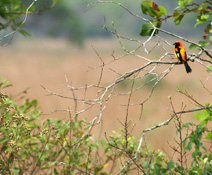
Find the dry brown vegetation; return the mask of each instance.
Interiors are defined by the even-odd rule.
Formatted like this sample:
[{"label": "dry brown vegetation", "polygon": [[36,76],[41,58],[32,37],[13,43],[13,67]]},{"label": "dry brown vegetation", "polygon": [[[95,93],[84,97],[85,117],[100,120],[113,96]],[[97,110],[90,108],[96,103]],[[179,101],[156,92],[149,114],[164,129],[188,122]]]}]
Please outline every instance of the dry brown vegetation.
[{"label": "dry brown vegetation", "polygon": [[[94,47],[105,61],[111,59],[111,54],[115,51],[114,55],[120,55],[123,51],[119,47],[118,42],[114,40],[98,39],[87,41],[84,48],[77,48],[71,44],[63,40],[41,39],[35,39],[30,38],[20,41],[14,41],[13,45],[1,49],[1,54],[0,59],[1,63],[0,76],[7,80],[15,86],[6,90],[15,96],[27,88],[30,88],[27,93],[26,97],[32,99],[37,99],[44,114],[40,118],[52,117],[64,119],[69,116],[64,112],[58,112],[50,114],[53,110],[57,110],[68,109],[68,107],[73,107],[73,103],[68,99],[61,98],[54,96],[48,96],[49,93],[41,87],[41,85],[55,92],[68,96],[71,94],[67,87],[66,77],[69,85],[70,84],[76,87],[83,86],[86,84],[94,84],[98,82],[100,74],[100,69],[92,70],[88,67],[94,67],[101,64],[100,60],[90,45]],[[139,120],[140,112],[140,107],[136,106],[132,106],[129,111],[129,118],[132,122],[137,124],[133,131],[134,135],[140,135],[142,130],[164,121],[170,117],[170,112],[167,108],[171,108],[168,97],[171,95],[176,111],[181,110],[182,103],[187,104],[188,110],[194,106],[187,98],[176,91],[178,85],[183,89],[185,89],[203,104],[211,102],[207,91],[203,89],[200,80],[204,81],[209,75],[204,69],[206,68],[195,62],[190,64],[193,71],[190,75],[185,73],[184,66],[180,65],[176,66],[166,78],[162,80],[156,88],[150,100],[144,104],[145,107],[142,113],[141,120]],[[102,119],[103,128],[99,127],[95,127],[95,131],[102,129],[102,137],[104,137],[104,132],[110,134],[113,130],[118,131],[122,126],[119,121],[123,121],[126,114],[126,106],[121,106],[127,102],[127,97],[120,96],[112,98],[103,114]],[[142,61],[134,58],[133,56],[128,56],[118,62],[109,65],[103,74],[102,85],[109,85],[118,75],[109,69],[110,68],[121,73],[131,70],[142,65]],[[165,144],[167,140],[173,140],[175,134],[174,123],[171,123],[167,126],[151,132],[146,135],[146,141],[151,143],[157,148],[165,149],[169,146]],[[132,98],[133,101],[143,98],[150,92],[150,88],[146,87],[135,93]],[[86,118],[89,120],[96,114],[96,108],[93,108],[79,117]],[[184,121],[194,121],[192,113],[183,115]],[[205,85],[211,88],[212,82],[210,78]],[[124,85],[120,84],[120,91],[124,91]],[[100,132],[95,132],[98,137]],[[156,58],[159,53],[155,52]]]}]

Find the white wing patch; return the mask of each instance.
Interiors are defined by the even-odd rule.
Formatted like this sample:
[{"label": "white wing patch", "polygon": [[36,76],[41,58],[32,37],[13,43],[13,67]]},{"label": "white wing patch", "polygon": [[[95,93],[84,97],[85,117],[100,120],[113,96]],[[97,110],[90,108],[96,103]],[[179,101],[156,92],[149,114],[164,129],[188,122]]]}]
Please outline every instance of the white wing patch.
[{"label": "white wing patch", "polygon": [[178,58],[180,58],[180,54],[178,53],[176,53]]}]

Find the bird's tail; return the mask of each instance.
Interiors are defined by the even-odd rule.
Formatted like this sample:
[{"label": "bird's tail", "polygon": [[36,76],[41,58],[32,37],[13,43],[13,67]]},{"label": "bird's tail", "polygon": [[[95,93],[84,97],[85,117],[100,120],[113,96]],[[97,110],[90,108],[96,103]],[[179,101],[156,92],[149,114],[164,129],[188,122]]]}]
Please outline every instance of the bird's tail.
[{"label": "bird's tail", "polygon": [[193,72],[192,71],[192,70],[186,61],[185,63],[184,61],[185,68],[187,73]]}]

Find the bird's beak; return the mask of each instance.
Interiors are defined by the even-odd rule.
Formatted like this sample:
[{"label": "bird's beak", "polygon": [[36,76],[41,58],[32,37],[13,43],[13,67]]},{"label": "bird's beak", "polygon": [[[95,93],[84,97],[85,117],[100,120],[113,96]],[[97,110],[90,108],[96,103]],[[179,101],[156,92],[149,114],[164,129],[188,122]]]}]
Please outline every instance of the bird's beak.
[{"label": "bird's beak", "polygon": [[175,45],[176,45],[176,43],[172,44]]}]

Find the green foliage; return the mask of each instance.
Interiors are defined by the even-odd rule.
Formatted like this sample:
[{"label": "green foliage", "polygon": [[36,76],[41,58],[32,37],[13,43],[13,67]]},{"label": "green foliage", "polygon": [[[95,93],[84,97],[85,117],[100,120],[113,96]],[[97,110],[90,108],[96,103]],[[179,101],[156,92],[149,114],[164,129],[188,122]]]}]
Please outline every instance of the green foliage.
[{"label": "green foliage", "polygon": [[[67,174],[74,173],[78,168],[87,169],[87,171],[91,171],[98,172],[104,168],[104,165],[96,160],[92,159],[92,154],[98,151],[98,145],[96,142],[92,143],[91,138],[92,136],[85,132],[88,128],[84,128],[84,120],[78,120],[77,114],[72,120],[70,115],[70,121],[65,121],[53,119],[48,119],[42,122],[39,121],[40,112],[38,110],[36,100],[24,100],[21,106],[19,106],[9,97],[1,92],[0,95],[0,114],[1,118],[0,123],[0,148],[1,152],[0,165],[0,174],[21,174],[28,173],[33,174],[37,173],[42,174],[50,170],[55,174],[59,174],[63,173]],[[2,88],[7,87],[7,81],[3,81],[0,86]],[[95,161],[95,165],[90,168],[90,164],[94,164]]]},{"label": "green foliage", "polygon": [[[38,2],[37,0],[33,0],[29,2],[21,0],[4,0],[0,2],[0,16],[2,20],[0,22],[0,32],[1,30],[6,31],[4,30],[16,31],[23,35],[23,36],[28,37],[26,36],[31,36],[26,30],[20,29],[21,25],[23,25],[24,20],[23,19],[24,17],[25,19],[26,15],[32,14],[37,15],[41,11],[54,7],[57,2],[62,1],[62,0],[42,0],[43,6],[38,8]],[[49,5],[49,3],[52,4],[48,7],[46,6],[47,2]],[[14,36],[12,35],[7,35],[10,36]],[[3,36],[2,40],[4,38]]]},{"label": "green foliage", "polygon": [[162,6],[158,6],[155,2],[151,1],[141,1],[141,6],[142,12],[146,15],[153,17],[160,18],[162,15],[166,16],[166,9]]},{"label": "green foliage", "polygon": [[[212,111],[209,109],[205,110],[204,109],[201,113],[197,113],[193,116],[200,121],[200,124],[196,125],[189,123],[184,124],[182,128],[192,129],[192,131],[189,136],[189,137],[184,140],[183,147],[185,151],[191,151],[192,153],[191,155],[193,160],[192,161],[191,165],[188,169],[189,174],[207,174],[207,173],[211,174],[212,172],[212,151],[204,146],[203,137],[206,139],[211,141],[212,139],[211,135],[211,131],[208,131],[207,127],[208,121],[209,123],[212,119]],[[194,150],[191,149],[193,148]]]},{"label": "green foliage", "polygon": [[[153,19],[152,21],[151,19],[151,23],[144,23],[142,26],[140,34],[142,36],[148,36],[153,35],[154,37],[157,33],[158,35],[158,31],[159,30],[155,29],[155,27],[160,28],[160,27],[162,23],[163,22],[158,21]],[[153,32],[154,30],[154,34]]]},{"label": "green foliage", "polygon": [[205,121],[211,118],[210,115],[211,117],[211,112],[208,110],[203,110],[203,112],[201,113],[197,113],[193,116],[198,120],[203,121]]},{"label": "green foliage", "polygon": [[[204,48],[208,46],[209,44],[210,46],[210,43],[206,41],[200,41],[198,44]],[[195,45],[196,44],[191,44],[189,47],[190,50],[196,50],[200,49],[199,46]]]},{"label": "green foliage", "polygon": [[[207,69],[207,72],[210,73],[212,69],[212,65],[209,65]],[[212,59],[211,60],[212,62]]]},{"label": "green foliage", "polygon": [[[0,16],[3,20],[0,21],[0,30],[6,30],[9,28],[10,28],[14,31],[15,30],[22,25],[22,22],[20,22],[21,16],[26,13],[27,6],[26,8],[26,6],[22,4],[22,0],[17,0],[15,1],[9,0],[5,1],[1,1],[0,4]],[[26,36],[27,31],[21,30],[20,33]],[[33,7],[32,6],[29,10],[29,12],[32,12],[35,8]]]},{"label": "green foliage", "polygon": [[[178,5],[174,10],[172,14],[166,16],[166,10],[165,7],[157,5],[155,2],[142,0],[141,3],[141,9],[143,13],[144,14],[149,16],[154,19],[151,20],[155,20],[158,22],[150,24],[150,23],[142,25],[141,36],[150,36],[152,33],[154,26],[158,28],[162,27],[162,21],[163,21],[169,18],[173,18],[176,25],[180,25],[185,16],[190,13],[196,13],[197,15],[198,16],[193,15],[196,20],[196,22],[195,27],[201,24],[205,26],[204,29],[205,27],[203,38],[205,41],[208,37],[212,44],[212,38],[211,34],[212,32],[211,28],[212,14],[211,8],[212,10],[212,5],[209,1],[205,0],[201,2],[197,3],[193,3],[192,4],[193,0],[178,0]],[[191,49],[199,49],[198,46],[190,46]],[[211,43],[204,41],[208,44],[204,44],[200,46],[205,47]],[[156,34],[158,33],[154,33],[154,35]],[[166,17],[164,18],[165,15]]]},{"label": "green foliage", "polygon": [[[74,174],[78,172],[82,173],[101,174],[110,174],[120,170],[126,164],[125,169],[122,169],[123,173],[132,173],[136,171],[146,174],[174,174],[184,172],[184,174],[203,174],[212,173],[212,152],[204,145],[203,138],[207,139],[208,141],[212,141],[212,132],[207,130],[207,125],[212,119],[212,111],[208,108],[193,116],[201,122],[197,126],[189,122],[182,125],[178,130],[178,134],[184,130],[191,130],[190,134],[183,141],[183,149],[186,154],[191,155],[192,161],[190,166],[182,166],[179,161],[168,159],[167,155],[160,151],[155,151],[149,146],[143,146],[137,154],[137,149],[139,144],[139,140],[135,138],[127,131],[120,130],[119,132],[115,132],[111,135],[106,137],[106,139],[101,138],[95,142],[93,135],[89,134],[90,127],[84,119],[79,120],[77,114],[74,116],[69,115],[69,120],[65,121],[56,119],[47,119],[43,121],[39,120],[40,113],[38,109],[38,104],[36,100],[23,100],[22,105],[18,105],[8,96],[1,92],[0,97],[0,151],[1,155],[0,160],[0,174],[23,174],[27,173],[32,174],[63,174]],[[0,90],[11,86],[5,79],[0,84]],[[209,103],[207,106],[210,107]]]},{"label": "green foliage", "polygon": [[[154,37],[157,33],[158,35],[158,30],[155,29],[155,27],[160,28],[162,23],[160,19],[161,16],[166,16],[166,10],[163,6],[159,6],[155,3],[151,1],[141,1],[141,7],[142,11],[144,14],[154,18],[154,19],[151,20],[151,23],[147,23],[143,24],[141,30],[140,35],[143,36],[148,36],[153,35]],[[154,34],[153,32],[154,30]]]}]

